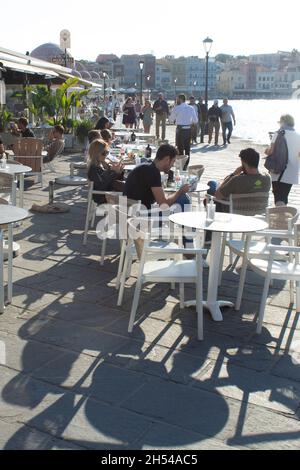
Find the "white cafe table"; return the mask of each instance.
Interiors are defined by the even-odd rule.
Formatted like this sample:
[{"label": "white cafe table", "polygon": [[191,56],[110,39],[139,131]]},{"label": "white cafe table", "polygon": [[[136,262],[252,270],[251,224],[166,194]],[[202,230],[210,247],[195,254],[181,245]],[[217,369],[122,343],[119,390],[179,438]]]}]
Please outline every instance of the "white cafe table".
[{"label": "white cafe table", "polygon": [[25,219],[29,215],[28,211],[21,208],[6,204],[0,204],[0,313],[4,313],[4,283],[3,266],[4,262],[3,255],[3,230],[6,225],[8,225],[8,296],[8,303],[11,303],[12,297],[12,291],[13,285],[12,278],[13,256],[13,224],[20,221]]},{"label": "white cafe table", "polygon": [[[171,215],[170,220],[175,224],[192,229],[201,230],[208,230],[212,232],[211,251],[210,256],[207,301],[203,304],[210,312],[213,320],[218,322],[223,320],[220,307],[233,307],[233,303],[217,299],[218,289],[219,272],[221,259],[222,237],[222,233],[251,233],[265,229],[269,226],[265,221],[254,217],[223,213],[216,213],[214,221],[210,223],[206,220],[206,212],[184,212]],[[186,306],[193,306],[196,302],[186,302]]]},{"label": "white cafe table", "polygon": [[[19,207],[23,207],[24,182],[24,174],[32,171],[31,167],[19,164],[7,164],[5,170],[4,168],[0,168],[0,173],[4,173],[9,174],[15,177],[19,176],[20,187],[19,188]],[[16,202],[16,192],[14,191],[12,195],[12,202],[15,206]]]}]

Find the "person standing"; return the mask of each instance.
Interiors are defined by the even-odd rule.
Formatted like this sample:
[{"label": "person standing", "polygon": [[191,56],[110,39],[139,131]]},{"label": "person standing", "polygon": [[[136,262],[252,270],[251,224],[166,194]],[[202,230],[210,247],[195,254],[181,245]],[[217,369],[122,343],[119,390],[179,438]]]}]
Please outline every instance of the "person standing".
[{"label": "person standing", "polygon": [[[232,133],[233,129],[233,125],[232,120],[233,118],[234,125],[236,125],[236,121],[234,111],[233,113],[233,108],[229,105],[228,104],[228,100],[227,98],[223,100],[223,104],[220,108],[222,113],[222,119],[221,117],[222,125],[223,141],[223,145],[226,145],[226,141],[229,145],[230,144],[230,140]],[[227,136],[226,133],[227,129],[228,131]]]},{"label": "person standing", "polygon": [[164,95],[161,93],[158,94],[158,98],[159,99],[154,102],[153,109],[156,114],[156,138],[159,139],[160,131],[160,124],[162,128],[161,139],[165,141],[166,129],[166,120],[169,115],[169,107],[167,101],[164,100]]},{"label": "person standing", "polygon": [[218,100],[215,100],[213,105],[208,111],[208,127],[209,139],[208,143],[210,144],[212,140],[212,135],[214,130],[215,132],[215,146],[219,145],[218,144],[218,140],[220,127],[220,121],[222,117],[222,113],[221,110],[218,105]]},{"label": "person standing", "polygon": [[123,109],[123,118],[122,122],[125,126],[127,128],[132,128],[133,126],[136,122],[136,115],[134,103],[131,97],[128,97],[125,102],[122,111]]},{"label": "person standing", "polygon": [[146,100],[145,103],[144,107],[142,108],[143,122],[144,132],[146,133],[150,133],[150,129],[152,124],[153,124],[153,110],[151,104],[152,103],[148,100]]},{"label": "person standing", "polygon": [[[195,112],[194,108],[186,103],[186,98],[184,94],[180,94],[177,99],[177,106],[175,106],[171,114],[170,119],[170,123],[176,123],[177,126],[176,131],[176,145],[178,149],[180,155],[186,155],[190,156],[191,134],[191,129],[193,124],[198,124],[198,117]],[[185,168],[188,166],[190,158],[188,158]]]},{"label": "person standing", "polygon": [[197,124],[193,124],[191,128],[191,142],[197,144],[198,129],[199,117],[198,112],[199,114],[199,109],[197,104],[196,104],[194,96],[190,96],[189,101],[189,105],[193,107],[197,116],[198,120]]},{"label": "person standing", "polygon": [[293,184],[298,184],[299,180],[299,167],[300,145],[300,135],[294,131],[295,122],[293,117],[289,115],[284,115],[280,117],[279,125],[280,123],[280,129],[274,135],[270,146],[265,150],[265,154],[268,156],[272,154],[279,131],[285,130],[284,136],[287,142],[288,154],[288,161],[286,169],[281,175],[270,172],[270,175],[272,179],[272,189],[274,197],[274,201],[276,206],[288,204],[288,197]]},{"label": "person standing", "polygon": [[207,110],[206,105],[202,102],[204,101],[202,97],[200,97],[198,101],[198,114],[199,124],[200,142],[203,143],[204,143],[205,128],[206,126],[208,116],[207,115]]}]

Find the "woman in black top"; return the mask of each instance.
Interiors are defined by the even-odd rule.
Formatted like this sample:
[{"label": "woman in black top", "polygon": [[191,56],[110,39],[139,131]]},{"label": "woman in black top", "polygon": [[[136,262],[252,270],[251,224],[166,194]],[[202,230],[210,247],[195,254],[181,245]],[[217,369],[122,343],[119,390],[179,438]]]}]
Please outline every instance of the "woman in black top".
[{"label": "woman in black top", "polygon": [[[120,181],[124,166],[120,163],[114,163],[108,164],[105,160],[109,152],[107,143],[102,140],[98,139],[92,142],[89,148],[88,165],[88,179],[94,183],[94,190],[99,191],[105,191],[120,190]],[[95,203],[100,204],[107,202],[104,195],[98,195],[96,194],[92,196]]]}]

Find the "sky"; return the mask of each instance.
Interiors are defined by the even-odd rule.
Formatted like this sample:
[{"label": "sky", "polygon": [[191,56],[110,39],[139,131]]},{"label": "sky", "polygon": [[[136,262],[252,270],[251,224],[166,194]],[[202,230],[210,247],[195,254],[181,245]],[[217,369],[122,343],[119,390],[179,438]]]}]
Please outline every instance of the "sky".
[{"label": "sky", "polygon": [[85,2],[54,0],[45,1],[37,0],[15,0],[11,2],[1,2],[2,20],[0,30],[0,45],[5,48],[24,53],[44,43],[51,42],[59,44],[59,32],[67,28],[71,33],[71,54],[77,59],[95,60],[99,53],[113,53],[119,56],[123,54],[140,54],[153,53],[158,58],[167,55],[204,57],[203,40],[208,36],[213,39],[212,56],[221,53],[236,55],[246,55],[258,53],[271,53],[280,50],[290,51],[295,48],[300,50],[299,20],[300,4],[299,0],[289,0],[288,4],[277,0],[215,0],[211,1],[195,0],[186,0],[182,2],[170,0],[89,0]]}]

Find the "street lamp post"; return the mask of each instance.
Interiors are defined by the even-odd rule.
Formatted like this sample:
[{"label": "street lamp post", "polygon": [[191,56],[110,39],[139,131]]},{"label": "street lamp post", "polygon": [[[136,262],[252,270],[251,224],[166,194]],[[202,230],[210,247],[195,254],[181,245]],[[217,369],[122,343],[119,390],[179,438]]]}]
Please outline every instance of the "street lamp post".
[{"label": "street lamp post", "polygon": [[177,82],[177,78],[175,78],[174,81],[175,96],[175,101],[176,103],[177,95],[177,91],[176,86]]},{"label": "street lamp post", "polygon": [[105,106],[106,90],[106,78],[108,78],[108,76],[104,71],[102,75],[103,79],[103,96],[104,104]]},{"label": "street lamp post", "polygon": [[149,74],[147,77],[147,87],[149,98],[150,101],[151,99],[151,90],[149,86],[149,84],[151,77]]},{"label": "street lamp post", "polygon": [[140,73],[140,105],[144,104],[143,103],[143,73],[144,65],[144,61],[141,60],[139,63]]},{"label": "street lamp post", "polygon": [[205,87],[205,101],[206,111],[208,108],[208,79],[209,53],[210,53],[213,41],[213,40],[208,37],[203,41],[204,48],[206,55],[206,68]]}]

